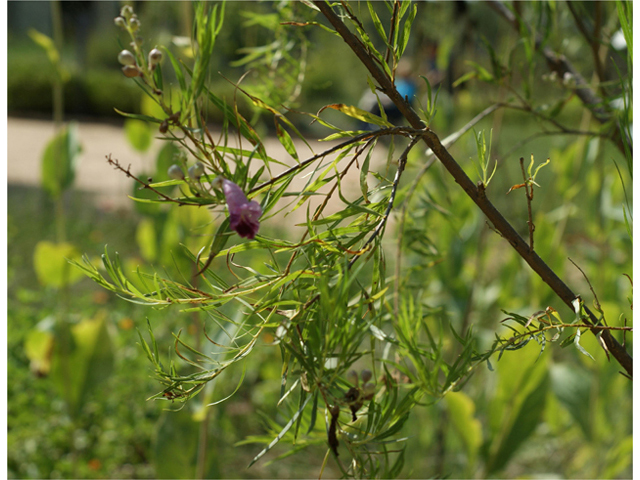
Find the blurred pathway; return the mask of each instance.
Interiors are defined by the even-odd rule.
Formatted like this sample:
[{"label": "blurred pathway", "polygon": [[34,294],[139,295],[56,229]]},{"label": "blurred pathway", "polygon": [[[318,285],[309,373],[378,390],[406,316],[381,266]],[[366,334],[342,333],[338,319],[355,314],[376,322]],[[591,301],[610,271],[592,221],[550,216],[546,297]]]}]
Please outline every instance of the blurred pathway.
[{"label": "blurred pathway", "polygon": [[[74,187],[80,190],[95,193],[100,206],[109,208],[122,207],[129,208],[131,203],[127,196],[131,191],[131,181],[108,165],[104,156],[111,154],[125,165],[131,163],[134,172],[143,170],[146,165],[150,166],[160,144],[156,141],[148,153],[142,155],[136,151],[127,143],[122,127],[108,124],[83,122],[78,124],[79,138],[82,147]],[[7,122],[8,140],[8,156],[7,175],[9,184],[20,184],[34,186],[39,186],[41,181],[41,159],[45,148],[54,133],[53,121],[29,120],[9,117]]]},{"label": "blurred pathway", "polygon": [[[105,157],[110,154],[123,165],[130,165],[133,173],[152,171],[156,155],[163,143],[155,139],[151,148],[144,155],[136,151],[128,144],[121,126],[103,123],[78,122],[79,138],[82,150],[76,172],[74,189],[94,193],[98,208],[109,209],[120,208],[131,209],[134,202],[127,197],[132,191],[132,180],[108,165]],[[54,131],[53,122],[9,117],[7,126],[8,134],[8,163],[7,168],[8,184],[39,186],[41,181],[41,160],[44,150]],[[354,165],[342,181],[342,192],[348,198],[353,201],[360,196],[359,169]],[[269,137],[264,140],[267,152],[272,157],[292,165],[294,161],[275,137]],[[289,225],[306,222],[306,205],[285,219],[284,212],[277,215],[273,220]],[[380,145],[372,157],[371,169],[385,169],[386,153]],[[343,205],[336,192],[325,210],[325,216],[342,209]],[[305,176],[311,171],[307,169],[303,175],[297,177],[291,184],[290,189],[302,189],[308,180]],[[313,155],[304,143],[295,141],[301,161]],[[338,142],[310,142],[316,153],[332,147]],[[323,198],[318,196],[311,199],[311,211]],[[272,169],[274,175],[284,170],[284,166],[274,165]],[[369,175],[369,184],[373,185],[378,182]],[[325,186],[318,192],[326,192],[330,186]]]}]

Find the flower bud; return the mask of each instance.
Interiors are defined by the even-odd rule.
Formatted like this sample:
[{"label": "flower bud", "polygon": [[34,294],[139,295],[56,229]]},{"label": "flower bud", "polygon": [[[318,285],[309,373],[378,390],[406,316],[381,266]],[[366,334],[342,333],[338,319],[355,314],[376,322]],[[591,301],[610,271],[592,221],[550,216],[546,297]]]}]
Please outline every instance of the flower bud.
[{"label": "flower bud", "polygon": [[122,50],[118,55],[118,59],[119,63],[126,66],[129,65],[134,65],[136,64],[136,60],[134,54],[127,50]]},{"label": "flower bud", "polygon": [[168,170],[168,174],[170,178],[180,180],[180,179],[184,179],[184,175],[183,172],[180,167],[176,164],[173,164]]},{"label": "flower bud", "polygon": [[353,385],[358,387],[358,376],[356,371],[354,370],[349,370],[351,371],[347,372],[346,377],[347,381]]},{"label": "flower bud", "polygon": [[126,22],[124,18],[120,16],[119,16],[114,19],[115,26],[122,28],[126,28]]},{"label": "flower bud", "polygon": [[123,6],[120,12],[120,15],[126,19],[130,19],[133,14],[133,10],[131,6],[130,5],[127,5]]},{"label": "flower bud", "polygon": [[222,180],[217,179],[212,182],[212,186],[221,185],[225,196],[229,214],[229,224],[230,228],[238,233],[241,237],[245,238],[254,239],[259,229],[259,220],[262,214],[262,209],[259,203],[255,201],[249,201],[240,187],[236,184],[225,178],[218,177]]},{"label": "flower bud", "polygon": [[140,23],[136,16],[134,15],[131,19],[129,23],[131,30],[134,32],[138,30],[140,26]]},{"label": "flower bud", "polygon": [[141,73],[137,66],[133,65],[127,65],[122,68],[123,73],[126,77],[130,78],[134,78],[138,76],[140,76]]},{"label": "flower bud", "polygon": [[158,64],[162,59],[162,53],[159,49],[155,48],[149,52],[148,58],[149,64],[152,67]]},{"label": "flower bud", "polygon": [[563,85],[570,88],[575,86],[576,82],[574,76],[569,72],[565,72],[565,73],[562,80]]},{"label": "flower bud", "polygon": [[371,370],[365,369],[361,371],[361,378],[364,384],[365,382],[365,384],[372,378],[372,374]]},{"label": "flower bud", "polygon": [[188,170],[189,177],[194,180],[197,180],[200,176],[204,174],[204,166],[201,162],[197,162],[197,163],[190,167]]}]

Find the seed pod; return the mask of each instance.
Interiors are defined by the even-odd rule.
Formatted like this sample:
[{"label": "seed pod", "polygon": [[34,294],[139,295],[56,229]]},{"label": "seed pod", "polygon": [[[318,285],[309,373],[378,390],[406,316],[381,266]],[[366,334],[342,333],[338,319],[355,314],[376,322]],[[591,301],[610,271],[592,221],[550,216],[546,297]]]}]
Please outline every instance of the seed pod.
[{"label": "seed pod", "polygon": [[170,178],[181,180],[179,179],[184,179],[184,174],[180,167],[176,164],[173,164],[168,170],[168,174]]},{"label": "seed pod", "polygon": [[159,132],[164,134],[165,133],[167,132],[168,128],[168,123],[166,119],[162,121],[159,128]]},{"label": "seed pod", "polygon": [[122,50],[118,55],[118,59],[119,63],[126,66],[129,65],[134,65],[136,64],[136,60],[134,54],[127,50]]},{"label": "seed pod", "polygon": [[354,370],[350,370],[346,375],[347,381],[353,385],[357,387],[359,382],[358,381],[358,376],[356,371]]},{"label": "seed pod", "polygon": [[141,73],[137,66],[133,65],[127,65],[121,68],[125,76],[129,78],[133,78],[137,77],[141,75]]},{"label": "seed pod", "polygon": [[338,456],[338,452],[339,442],[336,434],[337,424],[339,416],[340,410],[338,406],[334,404],[329,410],[331,415],[331,419],[329,428],[327,433],[328,437],[328,443],[331,449],[336,456]]},{"label": "seed pod", "polygon": [[361,372],[361,378],[363,382],[364,383],[368,382],[372,377],[372,373],[371,371],[367,369],[363,369]]},{"label": "seed pod", "polygon": [[162,59],[162,53],[159,49],[155,48],[149,52],[148,58],[149,64],[152,67],[158,64]]},{"label": "seed pod", "polygon": [[365,383],[363,386],[363,394],[364,398],[368,400],[372,398],[375,393],[375,385],[371,383]]}]

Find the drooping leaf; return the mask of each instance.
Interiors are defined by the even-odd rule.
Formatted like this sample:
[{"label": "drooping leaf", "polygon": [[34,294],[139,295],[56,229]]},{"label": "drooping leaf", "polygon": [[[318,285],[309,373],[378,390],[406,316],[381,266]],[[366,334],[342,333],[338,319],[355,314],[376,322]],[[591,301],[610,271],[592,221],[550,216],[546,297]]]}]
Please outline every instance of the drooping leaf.
[{"label": "drooping leaf", "polygon": [[500,442],[499,447],[489,458],[487,462],[487,473],[490,477],[491,474],[499,471],[504,468],[515,453],[526,440],[534,431],[540,423],[545,406],[546,397],[550,381],[548,373],[545,373],[542,379],[530,392],[522,403],[512,424]]},{"label": "drooping leaf", "polygon": [[450,413],[449,417],[458,434],[462,439],[466,449],[467,455],[467,461],[472,468],[475,463],[479,449],[482,443],[482,426],[479,420],[474,416],[475,410],[475,405],[472,399],[462,392],[450,392],[445,396],[445,400]]},{"label": "drooping leaf", "polygon": [[73,267],[68,260],[80,261],[81,256],[75,246],[67,242],[59,243],[55,243],[47,241],[41,241],[36,244],[34,255],[34,266],[38,280],[41,284],[58,288],[74,283],[84,276],[81,270]]},{"label": "drooping leaf", "polygon": [[26,337],[24,347],[25,353],[30,362],[30,368],[31,372],[38,376],[44,376],[48,375],[51,369],[51,363],[54,345],[54,336],[53,327],[55,320],[51,315],[38,323],[35,328],[29,331]]},{"label": "drooping leaf", "polygon": [[98,390],[111,374],[113,367],[114,354],[111,340],[105,319],[86,319],[72,326],[65,318],[58,321],[55,331],[55,347],[52,365],[52,377],[56,386],[66,403],[71,417],[76,417],[80,412],[90,394]]},{"label": "drooping leaf", "polygon": [[148,123],[137,119],[127,119],[124,124],[124,128],[126,137],[131,146],[136,150],[140,152],[146,152],[151,145],[153,137],[153,133]]},{"label": "drooping leaf", "polygon": [[591,408],[591,401],[592,383],[590,375],[580,368],[571,368],[565,364],[552,365],[550,372],[551,376],[551,386],[554,394],[580,427],[588,440],[592,440],[593,432],[593,424]]},{"label": "drooping leaf", "polygon": [[52,197],[56,198],[60,196],[62,192],[71,186],[74,180],[77,160],[81,151],[81,147],[78,141],[77,130],[77,126],[74,122],[65,127],[55,136],[50,140],[45,149],[42,159],[42,186]]}]

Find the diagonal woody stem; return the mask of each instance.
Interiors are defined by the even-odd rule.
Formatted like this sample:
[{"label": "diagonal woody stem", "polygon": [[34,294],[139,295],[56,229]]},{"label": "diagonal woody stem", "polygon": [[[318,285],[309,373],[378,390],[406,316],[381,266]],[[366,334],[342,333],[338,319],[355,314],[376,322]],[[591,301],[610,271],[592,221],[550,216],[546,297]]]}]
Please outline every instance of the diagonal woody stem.
[{"label": "diagonal woody stem", "polygon": [[[440,141],[437,135],[428,127],[422,136],[423,140],[455,180],[492,223],[497,231],[508,241],[517,252],[566,305],[573,310],[572,302],[576,299],[576,295],[535,252],[530,250],[529,246],[488,199],[483,184],[476,186]],[[413,128],[420,129],[424,128],[422,121],[398,92],[390,78],[381,70],[371,56],[334,11],[327,1],[315,0],[314,3],[360,60],[381,88],[382,92],[388,96]],[[592,327],[591,331],[596,335],[600,334],[609,351],[632,378],[633,361],[631,356],[621,344],[611,335],[610,331]],[[584,309],[592,326],[598,326],[598,319],[585,305]]]}]

